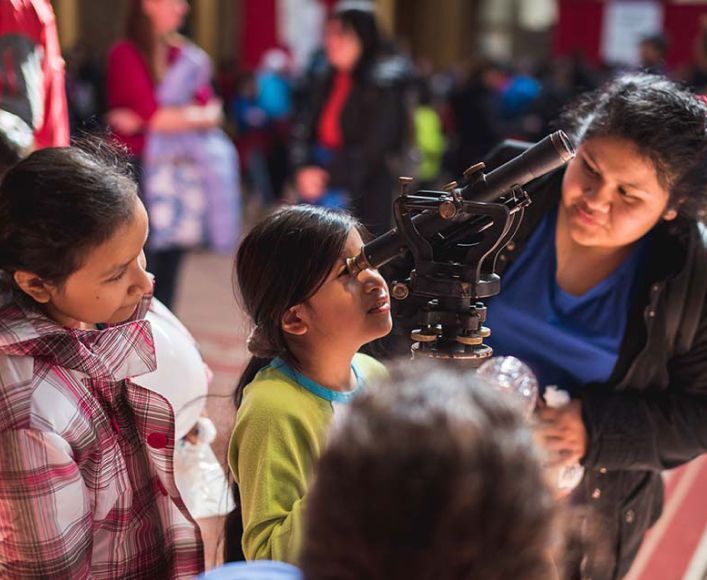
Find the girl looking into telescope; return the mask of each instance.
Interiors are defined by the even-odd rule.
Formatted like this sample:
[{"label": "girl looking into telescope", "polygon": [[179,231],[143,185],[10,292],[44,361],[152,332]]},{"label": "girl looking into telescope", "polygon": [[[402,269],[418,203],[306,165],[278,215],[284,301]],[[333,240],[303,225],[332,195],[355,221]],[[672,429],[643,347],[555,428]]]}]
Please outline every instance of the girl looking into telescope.
[{"label": "girl looking into telescope", "polygon": [[707,206],[707,106],[695,96],[663,77],[640,74],[621,77],[585,96],[567,110],[560,125],[573,137],[578,153],[567,167],[527,187],[532,201],[518,234],[499,257],[497,271],[502,277],[502,293],[488,301],[489,343],[499,355],[511,354],[529,363],[543,385],[557,385],[573,394],[572,402],[560,409],[542,408],[537,411],[539,439],[557,466],[581,463],[586,472],[571,501],[591,505],[591,517],[611,548],[608,559],[588,550],[569,564],[571,577],[581,564],[583,577],[614,578],[626,575],[646,532],[662,511],[663,485],[660,472],[687,462],[707,451],[707,230],[704,223]]},{"label": "girl looking into telescope", "polygon": [[348,214],[311,206],[298,206],[280,209],[257,225],[243,241],[236,256],[236,280],[243,306],[255,325],[247,345],[253,356],[236,389],[235,401],[238,411],[229,451],[229,464],[238,487],[242,514],[233,511],[226,526],[226,560],[234,558],[241,544],[246,559],[270,559],[296,563],[302,537],[302,517],[314,464],[321,452],[327,429],[338,407],[347,403],[371,378],[384,372],[381,364],[357,351],[365,344],[389,333],[392,325],[387,285],[376,270],[364,270],[356,276],[350,275],[344,260],[361,252],[361,225]]}]

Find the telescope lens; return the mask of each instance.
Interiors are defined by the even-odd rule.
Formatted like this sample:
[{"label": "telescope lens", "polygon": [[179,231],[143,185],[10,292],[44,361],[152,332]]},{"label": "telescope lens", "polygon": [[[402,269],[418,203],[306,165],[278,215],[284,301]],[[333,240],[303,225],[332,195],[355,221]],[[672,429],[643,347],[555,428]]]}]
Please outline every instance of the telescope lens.
[{"label": "telescope lens", "polygon": [[561,158],[563,162],[567,162],[575,157],[575,150],[573,145],[569,138],[564,131],[556,131],[550,135],[551,140],[558,154]]}]

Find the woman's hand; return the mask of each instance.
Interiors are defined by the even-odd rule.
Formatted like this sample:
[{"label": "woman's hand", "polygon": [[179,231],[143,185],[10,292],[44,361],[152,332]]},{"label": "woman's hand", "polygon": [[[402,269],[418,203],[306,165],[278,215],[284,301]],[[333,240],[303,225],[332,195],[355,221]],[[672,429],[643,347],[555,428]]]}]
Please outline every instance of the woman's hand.
[{"label": "woman's hand", "polygon": [[215,128],[221,126],[224,120],[223,109],[223,104],[221,100],[217,98],[214,98],[204,105],[205,121],[205,128]]},{"label": "woman's hand", "polygon": [[136,112],[128,108],[116,108],[111,110],[107,114],[107,121],[110,127],[116,132],[123,135],[130,136],[134,135],[142,131],[144,125],[143,120]]},{"label": "woman's hand", "polygon": [[298,170],[296,174],[296,187],[301,198],[305,201],[311,202],[319,199],[324,195],[329,178],[328,172],[317,166],[307,166]]},{"label": "woman's hand", "polygon": [[537,420],[536,429],[536,441],[547,451],[549,458],[548,467],[555,467],[577,464],[586,454],[587,442],[587,432],[583,422],[581,401],[573,400],[561,408],[542,407],[536,408],[535,415]]},{"label": "woman's hand", "polygon": [[186,131],[211,129],[219,127],[223,120],[223,111],[221,99],[213,99],[205,104],[193,104],[182,106],[172,106],[160,107],[150,120],[149,127],[152,131],[163,133],[177,133]]}]

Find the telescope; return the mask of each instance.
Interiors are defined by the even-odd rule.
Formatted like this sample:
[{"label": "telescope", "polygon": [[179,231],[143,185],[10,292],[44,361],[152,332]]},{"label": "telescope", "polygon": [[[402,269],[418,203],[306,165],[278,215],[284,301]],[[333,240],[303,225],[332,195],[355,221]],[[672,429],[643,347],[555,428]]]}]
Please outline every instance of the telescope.
[{"label": "telescope", "polygon": [[414,263],[408,278],[391,283],[391,295],[395,300],[404,301],[411,297],[422,298],[424,303],[417,313],[418,328],[411,332],[413,358],[422,356],[436,358],[465,360],[476,367],[492,355],[492,349],[482,341],[490,335],[490,330],[485,326],[486,308],[481,300],[500,293],[500,278],[495,272],[496,259],[501,250],[511,241],[522,221],[525,208],[532,202],[523,187],[528,183],[562,166],[575,156],[574,146],[564,132],[557,130],[516,157],[486,174],[484,162],[469,167],[460,179],[443,186],[440,191],[424,190],[408,193],[412,178],[400,177],[401,193],[394,203],[395,227],[364,246],[358,256],[347,259],[347,267],[353,276],[368,268],[377,268],[409,252]]}]

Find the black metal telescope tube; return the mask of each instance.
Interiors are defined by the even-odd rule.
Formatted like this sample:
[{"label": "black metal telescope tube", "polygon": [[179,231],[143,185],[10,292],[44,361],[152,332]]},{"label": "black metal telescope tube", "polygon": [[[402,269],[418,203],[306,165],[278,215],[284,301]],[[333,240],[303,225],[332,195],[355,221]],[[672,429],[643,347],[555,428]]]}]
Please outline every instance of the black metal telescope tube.
[{"label": "black metal telescope tube", "polygon": [[517,186],[521,186],[563,165],[575,156],[575,152],[573,146],[566,134],[562,131],[558,131],[547,136],[542,140],[516,157],[469,185],[463,193],[464,198],[471,201],[484,202],[490,202]]},{"label": "black metal telescope tube", "polygon": [[[463,188],[462,194],[465,199],[470,201],[487,202],[495,200],[515,187],[523,185],[561,166],[574,157],[575,153],[572,143],[563,131],[558,131],[548,136],[518,156]],[[406,251],[405,242],[396,227],[363,246],[360,256],[348,260],[349,270],[355,274],[366,268],[378,268]],[[429,210],[414,217],[413,222],[422,236],[427,239],[450,226],[450,221],[442,219],[436,211]]]}]

